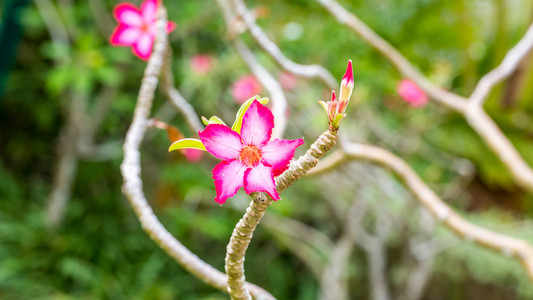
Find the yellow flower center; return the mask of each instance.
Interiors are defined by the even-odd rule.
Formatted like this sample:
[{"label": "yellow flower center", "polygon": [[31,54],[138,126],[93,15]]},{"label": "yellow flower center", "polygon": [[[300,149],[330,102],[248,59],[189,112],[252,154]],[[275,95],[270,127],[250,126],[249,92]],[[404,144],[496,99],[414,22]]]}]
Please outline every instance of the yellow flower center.
[{"label": "yellow flower center", "polygon": [[255,166],[258,164],[261,159],[262,154],[260,149],[253,145],[247,145],[241,150],[239,158],[242,163],[250,167]]}]

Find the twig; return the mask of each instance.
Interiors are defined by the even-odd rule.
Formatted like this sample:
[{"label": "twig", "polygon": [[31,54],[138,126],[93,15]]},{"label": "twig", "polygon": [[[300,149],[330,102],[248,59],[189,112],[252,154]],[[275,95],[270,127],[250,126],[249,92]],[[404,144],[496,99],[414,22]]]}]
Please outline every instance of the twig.
[{"label": "twig", "polygon": [[494,86],[513,73],[513,72],[518,66],[521,60],[529,54],[533,47],[533,24],[531,24],[523,37],[513,48],[508,51],[500,65],[482,77],[469,98],[470,101],[481,106]]},{"label": "twig", "polygon": [[237,14],[243,21],[251,35],[259,46],[273,58],[276,63],[284,69],[292,73],[293,74],[307,78],[313,78],[315,77],[319,79],[331,89],[335,89],[338,88],[338,83],[336,80],[327,69],[320,65],[315,64],[311,65],[305,65],[299,64],[287,58],[275,43],[269,39],[269,38],[255,22],[253,17],[252,17],[243,0],[233,0],[234,7]]},{"label": "twig", "polygon": [[435,85],[431,82],[423,75],[397,50],[386,41],[378,35],[370,28],[353,14],[349,12],[342,6],[334,0],[316,0],[327,10],[342,24],[344,24],[362,37],[367,42],[376,49],[400,70],[405,76],[410,78],[414,81],[431,96],[443,104],[458,111],[463,110],[466,99],[453,93],[447,91]]},{"label": "twig", "polygon": [[193,106],[188,102],[174,86],[174,77],[172,71],[172,53],[170,47],[166,51],[165,60],[163,68],[163,75],[162,88],[167,96],[167,97],[170,102],[178,111],[182,113],[186,120],[190,128],[196,133],[203,129],[202,123],[198,117],[198,115],[195,111]]},{"label": "twig", "polygon": [[[227,247],[226,264],[225,269],[228,276],[228,291],[232,299],[251,299],[245,284],[244,267],[244,257],[252,236],[253,232],[260,221],[266,210],[273,200],[266,193],[260,192],[251,194],[253,199],[245,214],[235,227]],[[317,164],[319,159],[335,145],[337,137],[337,128],[330,127],[327,131],[322,134],[311,146],[309,150],[295,162],[291,163],[289,169],[276,178],[276,187],[279,194]]]},{"label": "twig", "polygon": [[[157,245],[173,258],[190,273],[215,288],[223,291],[227,290],[227,279],[225,275],[206,263],[191,252],[166,230],[157,218],[148,203],[143,191],[142,185],[139,148],[147,129],[147,119],[150,113],[155,90],[158,82],[158,77],[162,68],[164,52],[167,44],[166,23],[166,11],[161,4],[158,8],[157,34],[153,52],[146,67],[139,93],[133,119],[129,129],[123,146],[124,154],[124,159],[121,165],[121,170],[124,181],[123,190],[138,217],[142,227]],[[255,299],[275,299],[270,294],[259,287],[248,283],[251,292]]]},{"label": "twig", "polygon": [[398,157],[384,149],[369,145],[350,143],[343,144],[341,150],[337,150],[342,155],[337,154],[330,159],[324,159],[318,167],[322,171],[332,168],[339,163],[347,159],[363,160],[370,161],[391,169],[394,173],[402,179],[407,187],[414,195],[417,199],[436,219],[440,221],[453,232],[466,240],[475,242],[482,246],[502,253],[513,257],[521,261],[526,269],[531,280],[533,281],[533,248],[530,244],[523,240],[497,233],[471,223],[464,219],[441,200],[438,195],[425,184],[411,168],[408,164]]},{"label": "twig", "polygon": [[[272,112],[275,118],[275,126],[273,130],[272,136],[276,138],[281,138],[285,130],[287,123],[286,113],[288,106],[286,98],[282,88],[278,81],[263,67],[251,51],[239,38],[230,36],[230,40],[233,45],[243,60],[251,71],[260,82],[262,86],[266,88],[270,95],[272,103]],[[228,0],[216,0],[224,16],[228,29],[230,29],[234,19],[233,12],[232,14]]]},{"label": "twig", "polygon": [[493,86],[510,74],[519,65],[518,63],[533,47],[533,24],[529,29],[526,34],[515,47],[511,49],[500,66],[482,78],[475,91],[469,99],[447,91],[433,84],[423,75],[397,50],[351,13],[334,0],[316,0],[341,23],[345,24],[381,53],[405,75],[414,81],[433,98],[439,102],[461,113],[471,126],[498,157],[511,173],[517,184],[533,193],[533,170],[524,160],[512,144],[480,105]]}]

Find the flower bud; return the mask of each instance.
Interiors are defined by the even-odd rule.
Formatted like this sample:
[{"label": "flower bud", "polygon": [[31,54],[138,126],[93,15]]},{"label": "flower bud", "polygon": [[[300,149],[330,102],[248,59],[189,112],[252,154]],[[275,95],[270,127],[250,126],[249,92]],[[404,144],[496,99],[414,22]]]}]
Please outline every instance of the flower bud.
[{"label": "flower bud", "polygon": [[352,61],[350,60],[349,59],[347,69],[344,76],[343,77],[341,83],[339,99],[338,112],[340,114],[344,114],[347,105],[350,99],[353,90],[354,82],[352,65]]}]

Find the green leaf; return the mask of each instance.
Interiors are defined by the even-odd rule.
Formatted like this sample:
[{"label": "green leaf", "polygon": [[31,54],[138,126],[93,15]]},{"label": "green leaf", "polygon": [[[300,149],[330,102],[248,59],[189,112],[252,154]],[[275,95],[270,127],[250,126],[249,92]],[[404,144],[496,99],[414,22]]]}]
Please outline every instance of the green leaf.
[{"label": "green leaf", "polygon": [[261,104],[266,105],[270,99],[266,98],[260,98],[257,95],[253,97],[244,102],[239,109],[236,115],[236,119],[234,123],[231,128],[234,131],[240,134],[242,125],[242,120],[244,115],[253,102],[255,100],[259,101]]},{"label": "green leaf", "polygon": [[169,152],[175,150],[187,148],[196,149],[200,150],[207,151],[205,147],[201,141],[197,139],[187,138],[186,139],[182,139],[175,142],[171,144],[169,148]]},{"label": "green leaf", "polygon": [[206,117],[202,116],[201,117],[202,122],[205,126],[209,125],[209,121]]}]

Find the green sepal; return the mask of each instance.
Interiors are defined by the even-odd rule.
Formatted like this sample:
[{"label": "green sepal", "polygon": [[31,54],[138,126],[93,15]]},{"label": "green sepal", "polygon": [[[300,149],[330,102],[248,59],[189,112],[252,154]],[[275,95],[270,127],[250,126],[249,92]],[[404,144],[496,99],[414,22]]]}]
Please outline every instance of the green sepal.
[{"label": "green sepal", "polygon": [[340,121],[346,116],[343,114],[337,114],[332,122],[332,125],[337,128],[339,127],[339,125]]},{"label": "green sepal", "polygon": [[204,125],[217,124],[226,125],[220,118],[216,116],[212,116],[212,117],[208,119],[202,116],[202,121]]},{"label": "green sepal", "polygon": [[318,103],[322,106],[325,111],[328,116],[329,114],[329,112],[327,107],[327,103],[323,101],[318,101]]},{"label": "green sepal", "polygon": [[255,100],[259,101],[262,105],[266,105],[270,99],[266,98],[261,98],[257,95],[253,97],[244,102],[239,109],[236,115],[236,119],[234,123],[231,128],[234,131],[240,134],[242,125],[242,120],[244,115],[253,102]]},{"label": "green sepal", "polygon": [[186,138],[177,141],[171,144],[168,151],[170,152],[170,151],[187,148],[200,150],[207,151],[205,147],[201,141],[197,139],[190,138]]}]

